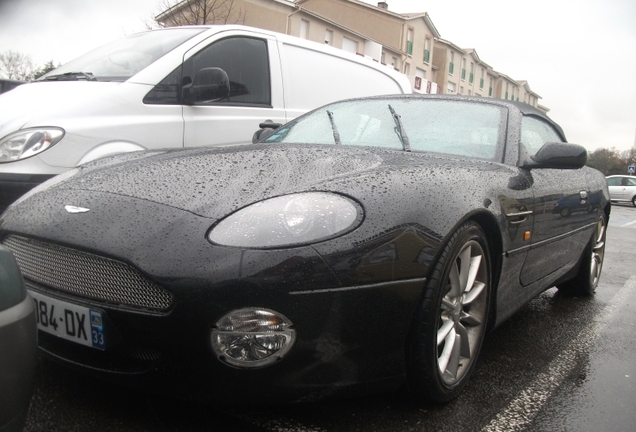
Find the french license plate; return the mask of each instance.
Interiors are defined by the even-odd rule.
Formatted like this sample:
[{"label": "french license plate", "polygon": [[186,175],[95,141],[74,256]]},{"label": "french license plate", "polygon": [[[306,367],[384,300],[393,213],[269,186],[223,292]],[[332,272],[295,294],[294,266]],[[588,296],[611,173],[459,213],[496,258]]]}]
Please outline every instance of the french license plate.
[{"label": "french license plate", "polygon": [[102,350],[106,349],[102,312],[43,295],[40,293],[29,290],[35,304],[37,326],[40,330],[70,341]]}]

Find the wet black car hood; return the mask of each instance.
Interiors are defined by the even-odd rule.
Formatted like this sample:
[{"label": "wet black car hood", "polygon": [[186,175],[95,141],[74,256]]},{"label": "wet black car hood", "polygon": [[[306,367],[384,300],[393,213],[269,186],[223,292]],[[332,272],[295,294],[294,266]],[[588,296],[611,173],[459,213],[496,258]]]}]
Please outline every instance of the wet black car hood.
[{"label": "wet black car hood", "polygon": [[392,150],[326,145],[257,144],[238,148],[213,148],[171,151],[158,151],[124,155],[97,161],[84,166],[71,180],[58,183],[57,188],[102,192],[141,199],[177,208],[212,219],[219,219],[237,209],[266,198],[307,190],[330,190],[330,186],[345,178],[351,181],[370,173],[406,167],[412,168],[415,160],[424,165],[439,164],[457,165],[456,161]]}]

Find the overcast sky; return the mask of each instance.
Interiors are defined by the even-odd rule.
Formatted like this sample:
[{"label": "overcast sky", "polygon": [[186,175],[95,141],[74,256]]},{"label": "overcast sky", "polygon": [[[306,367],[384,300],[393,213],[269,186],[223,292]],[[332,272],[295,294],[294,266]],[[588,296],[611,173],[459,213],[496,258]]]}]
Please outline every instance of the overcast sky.
[{"label": "overcast sky", "polygon": [[[636,0],[535,0],[524,2],[505,0],[456,0],[452,1],[388,0],[389,10],[396,12],[427,12],[443,38],[465,48],[475,48],[480,58],[495,69],[517,80],[527,80],[532,90],[542,97],[540,103],[550,109],[549,115],[562,126],[569,141],[584,145],[591,151],[600,147],[615,147],[623,151],[634,146],[636,134]],[[0,52],[11,50],[30,55],[37,67],[52,59],[55,64],[64,63],[89,50],[110,41],[144,29],[144,21],[159,13],[162,0],[0,0]]]}]

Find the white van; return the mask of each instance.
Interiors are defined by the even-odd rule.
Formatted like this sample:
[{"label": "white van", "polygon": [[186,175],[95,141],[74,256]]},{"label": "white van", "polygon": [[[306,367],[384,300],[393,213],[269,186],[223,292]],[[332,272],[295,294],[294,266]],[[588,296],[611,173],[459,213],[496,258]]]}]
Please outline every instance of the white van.
[{"label": "white van", "polygon": [[290,36],[243,26],[193,26],[164,29],[137,34],[94,50],[41,77],[38,81],[20,86],[0,96],[0,213],[19,196],[43,181],[77,165],[105,156],[123,152],[170,147],[241,144],[249,141],[261,122],[284,123],[311,109],[340,99],[379,94],[412,93],[407,77],[371,60],[330,47]]}]

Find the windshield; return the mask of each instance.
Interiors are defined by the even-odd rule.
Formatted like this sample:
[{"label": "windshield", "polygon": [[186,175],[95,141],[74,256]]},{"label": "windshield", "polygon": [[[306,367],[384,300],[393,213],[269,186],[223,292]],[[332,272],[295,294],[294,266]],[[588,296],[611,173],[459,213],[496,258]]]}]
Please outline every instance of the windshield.
[{"label": "windshield", "polygon": [[82,79],[104,81],[125,81],[175,48],[205,29],[195,28],[178,28],[158,30],[136,34],[120,40],[115,41],[91,51],[50,72],[37,80]]},{"label": "windshield", "polygon": [[283,127],[267,138],[265,142],[301,143],[314,144],[334,144],[381,147],[411,151],[422,151],[475,157],[493,160],[497,153],[497,145],[503,138],[503,128],[506,109],[494,105],[456,100],[413,98],[405,97],[350,100],[329,105],[312,112]]}]

